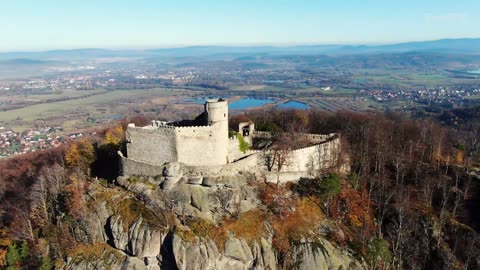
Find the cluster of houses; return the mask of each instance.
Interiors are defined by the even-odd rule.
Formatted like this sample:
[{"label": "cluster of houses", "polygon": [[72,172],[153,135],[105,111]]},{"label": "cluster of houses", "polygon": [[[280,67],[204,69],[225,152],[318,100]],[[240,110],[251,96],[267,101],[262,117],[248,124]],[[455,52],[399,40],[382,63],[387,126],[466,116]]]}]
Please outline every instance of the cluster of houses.
[{"label": "cluster of houses", "polygon": [[436,89],[432,89],[428,90],[424,89],[420,90],[403,90],[394,92],[386,90],[362,90],[358,93],[362,94],[369,95],[373,98],[372,99],[378,102],[385,102],[403,100],[418,103],[448,103],[452,104],[461,103],[466,99],[472,96],[476,96],[480,94],[480,89],[475,88],[453,89],[441,88]]},{"label": "cluster of houses", "polygon": [[5,127],[0,127],[0,159],[15,155],[33,152],[40,150],[58,146],[70,139],[75,139],[84,135],[81,133],[75,133],[64,136],[58,134],[62,129],[58,127],[49,127],[37,129],[32,129],[22,132],[16,132]]}]

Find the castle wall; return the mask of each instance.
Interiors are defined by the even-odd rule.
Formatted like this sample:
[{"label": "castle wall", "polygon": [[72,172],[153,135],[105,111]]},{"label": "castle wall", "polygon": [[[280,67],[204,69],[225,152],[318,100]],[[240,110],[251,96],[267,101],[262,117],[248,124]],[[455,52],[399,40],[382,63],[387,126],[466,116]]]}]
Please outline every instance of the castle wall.
[{"label": "castle wall", "polygon": [[120,159],[120,161],[121,175],[126,176],[138,175],[145,176],[155,176],[162,175],[163,170],[163,166],[157,165],[152,165],[141,162],[129,158],[125,158],[119,151]]},{"label": "castle wall", "polygon": [[[253,171],[257,168],[259,155],[251,155],[237,162],[225,165],[205,166],[191,166],[183,164],[181,166],[184,173],[190,176],[205,176],[218,175],[233,174],[242,171]],[[130,158],[125,157],[119,152],[121,167],[122,168],[121,175],[126,176],[130,176],[134,175],[139,176],[151,176],[153,177],[162,175],[164,167],[163,165],[153,165],[140,162]]]},{"label": "castle wall", "polygon": [[150,129],[130,127],[126,130],[127,142],[127,157],[140,162],[143,162],[154,165],[162,165],[167,162],[178,161],[178,155],[176,146],[177,144],[177,136],[174,128],[170,127],[164,127],[156,129]]},{"label": "castle wall", "polygon": [[340,144],[340,138],[336,136],[325,142],[308,147],[297,149],[291,152],[288,157],[286,163],[282,169],[282,171],[289,172],[308,172],[309,175],[315,176],[322,170],[330,168],[336,165],[339,156]]},{"label": "castle wall", "polygon": [[227,152],[228,144],[226,144],[218,137],[228,137],[227,133],[223,134],[221,129],[220,131],[215,124],[211,126],[189,127],[176,127],[176,137],[178,158],[177,161],[190,165],[203,166],[222,165],[227,163]]},{"label": "castle wall", "polygon": [[[310,146],[294,150],[288,153],[284,164],[283,165],[280,173],[285,175],[286,179],[289,172],[292,173],[302,172],[304,176],[315,176],[319,175],[321,171],[334,167],[338,161],[340,150],[340,137],[334,133],[329,135],[321,135],[326,137],[322,137],[323,141],[320,143]],[[261,156],[259,166],[266,170],[265,157],[265,153],[263,152],[257,154]],[[272,168],[275,172],[276,165]],[[311,134],[305,134],[308,136]],[[268,152],[266,152],[269,156]]]}]

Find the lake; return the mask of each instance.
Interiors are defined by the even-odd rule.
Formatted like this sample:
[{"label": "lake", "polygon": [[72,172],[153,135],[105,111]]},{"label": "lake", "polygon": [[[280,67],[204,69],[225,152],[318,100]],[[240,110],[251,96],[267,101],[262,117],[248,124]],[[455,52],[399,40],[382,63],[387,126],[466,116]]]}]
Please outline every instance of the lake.
[{"label": "lake", "polygon": [[467,72],[469,73],[476,74],[480,74],[480,69],[476,69],[478,70],[473,70]]},{"label": "lake", "polygon": [[310,108],[310,106],[304,103],[292,100],[287,101],[287,102],[277,105],[276,108],[281,109],[298,109],[305,110]]},{"label": "lake", "polygon": [[273,103],[276,101],[269,99],[265,99],[247,98],[243,98],[238,100],[234,101],[229,104],[229,109],[234,109],[232,110],[241,109],[246,109],[254,107],[259,107],[263,106],[267,104]]},{"label": "lake", "polygon": [[[261,107],[268,104],[275,103],[276,101],[272,99],[261,99],[248,97],[233,101],[233,102],[229,103],[229,109],[234,110],[240,110],[252,108],[257,107]],[[275,108],[280,109],[300,109],[304,110],[310,108],[310,106],[304,103],[292,100],[290,100],[284,103],[276,105]],[[207,99],[212,97],[206,98],[187,98],[180,101],[183,103],[187,103],[204,104]]]}]

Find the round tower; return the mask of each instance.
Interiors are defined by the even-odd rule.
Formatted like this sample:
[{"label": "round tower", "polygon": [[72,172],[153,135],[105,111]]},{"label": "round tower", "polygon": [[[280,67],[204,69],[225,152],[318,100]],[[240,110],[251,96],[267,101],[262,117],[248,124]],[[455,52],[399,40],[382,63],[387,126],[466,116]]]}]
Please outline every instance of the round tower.
[{"label": "round tower", "polygon": [[215,149],[217,160],[222,164],[228,163],[228,104],[226,100],[220,99],[213,100],[207,100],[205,107],[205,111],[207,115],[207,119],[208,123],[212,128],[212,136],[215,141],[216,149]]},{"label": "round tower", "polygon": [[[207,114],[208,124],[212,125],[218,122],[226,122],[227,125],[228,123],[228,105],[226,100],[220,99],[216,99],[212,100],[207,100],[205,106],[205,110]],[[228,132],[228,126],[227,128],[227,134]]]}]

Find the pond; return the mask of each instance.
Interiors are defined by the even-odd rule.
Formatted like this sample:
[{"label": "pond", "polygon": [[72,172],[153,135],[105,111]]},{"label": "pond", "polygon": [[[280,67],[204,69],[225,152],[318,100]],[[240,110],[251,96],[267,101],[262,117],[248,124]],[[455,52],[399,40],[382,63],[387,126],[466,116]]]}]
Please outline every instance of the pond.
[{"label": "pond", "polygon": [[310,106],[305,103],[300,102],[292,100],[290,100],[288,101],[280,104],[276,106],[275,107],[275,108],[282,109],[298,109],[305,110],[310,108]]},{"label": "pond", "polygon": [[263,106],[267,104],[274,103],[275,101],[271,99],[265,99],[247,98],[243,98],[238,100],[234,101],[229,104],[229,109],[234,109],[232,110],[239,109],[246,109],[254,107],[259,107]]}]

